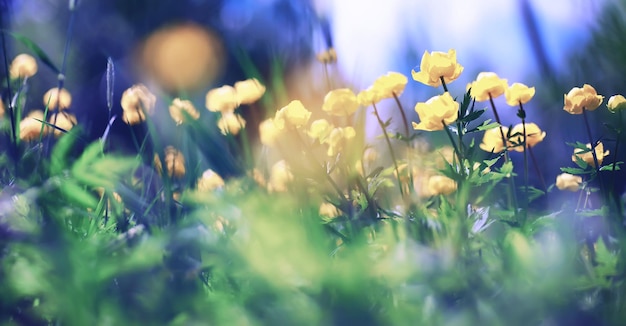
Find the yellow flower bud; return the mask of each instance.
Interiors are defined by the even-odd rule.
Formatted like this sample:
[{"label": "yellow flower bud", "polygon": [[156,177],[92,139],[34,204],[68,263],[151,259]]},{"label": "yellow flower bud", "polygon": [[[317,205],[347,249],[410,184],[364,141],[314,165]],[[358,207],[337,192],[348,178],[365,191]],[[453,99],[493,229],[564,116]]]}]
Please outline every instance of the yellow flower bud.
[{"label": "yellow flower bud", "polygon": [[142,110],[134,111],[128,110],[124,110],[123,112],[123,116],[122,118],[125,123],[132,126],[140,123],[144,121],[145,121],[145,115],[143,111]]},{"label": "yellow flower bud", "polygon": [[[140,117],[139,122],[145,120],[145,114],[153,114],[156,103],[156,96],[150,92],[150,91],[144,84],[136,84],[124,91],[121,98],[121,107],[129,117],[133,117],[135,118]],[[133,122],[128,124],[134,124]]]},{"label": "yellow flower bud", "polygon": [[377,160],[379,156],[379,155],[376,149],[371,147],[369,147],[364,151],[363,156],[363,162],[367,164],[371,163]]},{"label": "yellow flower bud", "polygon": [[42,122],[39,121],[44,121],[44,115],[43,111],[37,110],[32,112],[20,122],[20,139],[23,141],[31,141],[39,138],[41,133],[43,132],[43,135],[48,134],[49,130],[47,126],[44,126],[42,131]]},{"label": "yellow flower bud", "polygon": [[236,136],[240,131],[240,130],[246,126],[246,122],[240,114],[232,113],[222,113],[221,117],[217,123],[220,130],[223,135],[231,134]]},{"label": "yellow flower bud", "polygon": [[412,69],[412,75],[413,79],[419,82],[434,87],[440,87],[442,76],[446,84],[448,84],[457,79],[463,70],[464,69],[461,65],[457,63],[456,54],[456,50],[450,49],[447,53],[441,52],[435,52],[429,53],[425,51],[421,60],[419,73]]},{"label": "yellow flower bud", "polygon": [[614,95],[609,98],[607,105],[607,108],[613,113],[617,112],[618,110],[622,110],[626,109],[626,98],[622,95]]},{"label": "yellow flower bud", "polygon": [[507,104],[511,106],[518,106],[520,103],[523,104],[527,103],[534,96],[535,92],[535,87],[529,87],[521,83],[515,83],[508,87],[505,91],[505,96]]},{"label": "yellow flower bud", "polygon": [[570,174],[566,173],[561,173],[563,174],[558,175],[556,179],[556,185],[559,190],[565,190],[574,192],[579,190],[582,183],[582,177],[580,176]]},{"label": "yellow flower bud", "polygon": [[[574,155],[572,155],[572,161],[576,163],[576,158],[577,156],[591,166],[595,168],[595,165],[592,152],[591,151],[583,153],[583,149],[577,148],[574,151]],[[603,143],[599,141],[595,147],[595,151],[597,159],[599,165],[603,165],[602,164],[604,157],[608,156],[610,152],[608,150],[604,151]],[[591,145],[586,143],[586,147],[591,150]]]},{"label": "yellow flower bud", "polygon": [[591,86],[585,83],[582,88],[575,87],[570,90],[568,94],[564,95],[564,110],[571,114],[583,114],[583,108],[587,110],[592,111],[599,107],[602,102],[604,97],[597,94],[596,90]]},{"label": "yellow flower bud", "polygon": [[275,116],[274,121],[275,126],[279,129],[290,128],[298,128],[304,125],[309,121],[311,114],[304,106],[299,100],[292,101],[286,106],[282,108],[277,112]]},{"label": "yellow flower bud", "polygon": [[234,88],[237,94],[238,98],[240,104],[250,104],[255,102],[259,100],[264,94],[266,90],[265,86],[260,83],[257,79],[252,78],[242,81],[237,82],[234,84]]},{"label": "yellow flower bud", "polygon": [[282,131],[275,124],[273,119],[267,119],[260,123],[259,128],[259,137],[261,144],[271,147],[275,146],[278,140],[282,133]]},{"label": "yellow flower bud", "polygon": [[43,105],[48,107],[50,111],[51,110],[55,110],[58,104],[59,110],[63,110],[69,108],[72,102],[72,98],[70,94],[67,90],[63,88],[59,90],[56,86],[55,88],[52,88],[45,93],[43,97]]},{"label": "yellow flower bud", "polygon": [[227,85],[217,88],[211,89],[206,95],[206,101],[205,105],[208,110],[214,112],[220,112],[224,113],[233,112],[240,105],[239,98],[236,91],[234,87]]},{"label": "yellow flower bud", "polygon": [[209,169],[204,171],[201,177],[198,179],[197,186],[198,191],[207,192],[215,190],[223,187],[225,183],[223,179],[214,171]]},{"label": "yellow flower bud", "polygon": [[[526,123],[525,130],[526,128],[526,147],[533,147],[544,139],[547,133],[543,131],[534,123]],[[511,134],[514,135],[519,132],[519,135],[511,137],[511,143],[521,144],[524,140],[524,125],[520,123],[513,127]],[[513,150],[520,152],[524,151],[523,145],[519,145],[508,149]]]},{"label": "yellow flower bud", "polygon": [[31,77],[37,73],[38,69],[37,62],[35,58],[28,54],[21,54],[16,56],[12,62],[9,69],[9,74],[11,79],[26,78]]},{"label": "yellow flower bud", "polygon": [[438,175],[434,175],[429,178],[427,187],[429,194],[433,196],[438,195],[449,195],[457,190],[457,185],[455,181],[445,176]]},{"label": "yellow flower bud", "polygon": [[502,127],[502,133],[506,136],[508,132],[508,128],[503,126],[486,130],[481,144],[478,146],[483,150],[487,152],[491,152],[498,153],[503,151],[505,147],[500,130]]},{"label": "yellow flower bud", "polygon": [[[184,177],[186,171],[185,168],[185,161],[184,157],[181,152],[177,150],[171,146],[165,147],[165,160],[168,176],[178,178]],[[154,162],[156,170],[160,173],[162,173],[162,164],[158,155],[156,153],[154,156]]]},{"label": "yellow flower bud", "polygon": [[169,107],[169,111],[172,118],[176,123],[177,125],[181,125],[184,122],[186,114],[190,117],[195,120],[199,119],[200,113],[196,109],[191,101],[187,100],[182,100],[176,97],[172,102],[172,103]]},{"label": "yellow flower bud", "polygon": [[327,64],[334,63],[337,61],[337,56],[336,52],[334,48],[330,48],[330,49],[321,52],[316,55],[316,58],[319,62]]},{"label": "yellow flower bud", "polygon": [[[52,115],[48,118],[48,122],[53,125],[66,131],[70,131],[77,123],[76,117],[74,115],[64,112],[59,112],[61,113],[56,113]],[[61,136],[64,132],[56,128],[52,128],[54,133],[55,137]]]},{"label": "yellow flower bud", "polygon": [[376,79],[373,85],[373,88],[377,89],[379,93],[382,98],[393,98],[394,96],[399,97],[404,90],[408,81],[407,77],[400,73],[396,72],[388,72],[387,74],[380,77]]},{"label": "yellow flower bud", "polygon": [[330,134],[334,127],[325,119],[319,119],[312,122],[309,129],[308,134],[311,138],[319,140],[322,144]]},{"label": "yellow flower bud", "polygon": [[332,115],[339,116],[348,116],[354,113],[357,109],[359,105],[357,101],[357,98],[353,91],[347,88],[340,89],[336,89],[331,91],[326,94],[322,108],[322,110]]},{"label": "yellow flower bud", "polygon": [[430,131],[443,130],[444,126],[442,123],[449,124],[457,120],[458,117],[459,103],[453,100],[449,93],[445,92],[443,95],[431,97],[426,103],[419,102],[416,104],[415,109],[420,119],[420,123],[418,124],[414,122],[412,124],[414,129],[419,130],[425,130]]},{"label": "yellow flower bud", "polygon": [[287,191],[287,187],[289,183],[293,180],[293,176],[288,165],[284,159],[275,163],[272,167],[270,173],[270,177],[268,185],[268,190],[272,192],[283,192]]},{"label": "yellow flower bud", "polygon": [[481,72],[477,77],[477,79],[468,85],[468,88],[471,88],[470,95],[475,98],[476,101],[480,102],[489,100],[491,96],[491,98],[496,98],[504,94],[508,87],[507,80],[499,78],[496,73],[490,72]]}]

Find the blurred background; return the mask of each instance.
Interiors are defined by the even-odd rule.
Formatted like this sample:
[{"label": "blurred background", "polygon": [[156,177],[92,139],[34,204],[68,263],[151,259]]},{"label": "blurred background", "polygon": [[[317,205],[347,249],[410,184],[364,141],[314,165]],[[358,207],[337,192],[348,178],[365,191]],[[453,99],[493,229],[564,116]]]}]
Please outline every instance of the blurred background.
[{"label": "blurred background", "polygon": [[[626,92],[626,0],[482,0],[478,1],[446,0],[437,1],[391,0],[383,2],[374,0],[346,1],[317,0],[307,1],[271,0],[203,0],[157,1],[140,0],[78,1],[74,18],[70,14],[67,1],[49,0],[2,1],[0,3],[4,26],[35,41],[60,67],[69,25],[72,38],[67,65],[66,86],[75,96],[74,110],[97,138],[103,132],[107,117],[104,82],[106,60],[110,56],[116,65],[116,104],[124,89],[137,82],[144,82],[167,98],[184,94],[202,108],[204,95],[208,89],[241,80],[251,75],[245,63],[251,63],[266,80],[279,76],[287,82],[286,99],[301,99],[313,110],[319,106],[328,87],[322,65],[315,62],[315,54],[333,45],[338,54],[338,63],[330,69],[334,86],[347,85],[358,91],[370,85],[375,78],[389,71],[397,71],[409,76],[409,83],[401,101],[412,120],[418,119],[413,110],[414,104],[442,92],[411,80],[410,72],[419,62],[424,51],[445,51],[454,47],[465,70],[459,79],[450,85],[451,94],[461,96],[480,71],[493,71],[510,83],[519,82],[536,87],[537,95],[526,107],[529,122],[536,122],[547,134],[546,140],[534,148],[547,184],[553,183],[560,166],[575,166],[571,161],[572,150],[564,142],[587,141],[582,116],[572,116],[563,111],[563,94],[588,82],[606,99],[612,95]],[[606,109],[604,104],[591,115],[593,137],[602,138],[606,148],[613,152],[615,144],[602,124],[605,120],[621,124]],[[56,84],[56,75],[42,67],[30,90],[31,94],[41,94]],[[516,109],[508,107],[501,97],[495,101],[505,124],[517,125]],[[8,39],[7,46],[11,55],[26,51],[21,44]],[[27,109],[41,108],[40,96],[34,96],[27,104]],[[620,172],[617,184],[619,193],[623,192],[624,173]],[[379,130],[373,122],[367,129],[370,136],[378,134]],[[621,147],[618,155],[623,161],[626,148]],[[539,188],[538,180],[534,178],[530,181]],[[478,103],[478,107],[486,107],[487,103]],[[274,69],[278,61],[282,69]],[[521,154],[516,163],[521,166]]]}]

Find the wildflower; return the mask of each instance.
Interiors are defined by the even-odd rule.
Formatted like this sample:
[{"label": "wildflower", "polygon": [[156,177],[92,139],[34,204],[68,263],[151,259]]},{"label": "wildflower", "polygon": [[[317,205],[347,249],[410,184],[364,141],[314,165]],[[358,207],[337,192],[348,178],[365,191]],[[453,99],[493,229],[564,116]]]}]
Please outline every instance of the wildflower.
[{"label": "wildflower", "polygon": [[44,127],[42,132],[42,121],[44,121],[44,115],[43,111],[37,110],[32,112],[21,121],[19,126],[20,130],[20,139],[23,141],[31,141],[40,137],[40,135],[43,131],[43,135],[47,134],[49,128]]},{"label": "wildflower", "polygon": [[457,186],[456,182],[452,179],[445,176],[437,175],[429,177],[427,187],[429,194],[433,196],[438,195],[448,195],[452,193],[457,190]]},{"label": "wildflower", "polygon": [[582,114],[584,109],[591,111],[595,110],[602,102],[604,97],[597,94],[596,90],[591,86],[585,83],[582,88],[575,87],[570,90],[568,94],[564,95],[564,110],[571,114]]},{"label": "wildflower", "polygon": [[[49,124],[53,124],[57,127],[62,129],[66,131],[70,131],[77,123],[76,117],[74,115],[63,112],[59,112],[61,113],[56,113],[50,116],[48,120]],[[56,128],[52,128],[55,130],[53,130],[55,137],[61,136],[64,132]]]},{"label": "wildflower", "polygon": [[272,192],[283,192],[287,191],[287,185],[293,180],[293,176],[288,165],[285,160],[280,160],[273,165],[270,172],[270,177],[268,185],[268,190]]},{"label": "wildflower", "polygon": [[217,88],[212,89],[206,93],[206,107],[209,111],[216,112],[220,112],[225,113],[232,112],[240,105],[239,98],[238,94],[234,87],[228,85],[224,85],[224,86]]},{"label": "wildflower", "polygon": [[135,125],[140,123],[144,121],[145,119],[145,115],[143,111],[142,110],[134,111],[127,110],[123,111],[123,118],[122,116],[123,121],[129,125]]},{"label": "wildflower", "polygon": [[[576,163],[576,157],[578,157],[584,161],[591,166],[595,168],[594,158],[593,160],[593,155],[590,151],[583,153],[584,149],[576,148],[572,157],[572,161]],[[597,159],[599,165],[602,165],[603,158],[609,155],[610,151],[604,151],[603,142],[598,142],[594,149]],[[591,149],[591,145],[589,143],[585,145],[589,149]]]},{"label": "wildflower", "polygon": [[436,130],[443,130],[444,126],[444,122],[447,125],[457,120],[458,117],[459,103],[453,100],[449,93],[445,92],[443,95],[431,97],[426,103],[418,102],[415,107],[415,110],[418,114],[421,122],[418,124],[414,122],[412,124],[414,129],[419,130],[435,131]]},{"label": "wildflower", "polygon": [[200,113],[196,109],[191,101],[187,100],[182,100],[179,98],[175,98],[172,103],[169,107],[169,111],[172,118],[175,121],[177,125],[181,125],[184,121],[187,115],[188,116],[195,120],[199,119]]},{"label": "wildflower", "polygon": [[334,205],[330,203],[325,202],[320,205],[319,210],[319,215],[330,219],[337,217],[341,214],[337,207]]},{"label": "wildflower", "polygon": [[318,140],[323,143],[333,130],[333,126],[325,119],[319,119],[312,122],[309,129],[308,134],[311,138]]},{"label": "wildflower", "polygon": [[500,130],[501,127],[502,133],[507,134],[509,128],[502,126],[498,128],[492,128],[485,131],[482,142],[479,146],[481,149],[487,152],[491,152],[498,153],[503,151],[505,147]]},{"label": "wildflower", "polygon": [[348,126],[343,128],[339,127],[332,130],[329,135],[325,142],[329,145],[327,152],[327,156],[333,156],[340,152],[343,148],[346,141],[355,137],[356,133],[353,127]]},{"label": "wildflower", "polygon": [[225,183],[223,179],[214,171],[209,169],[204,171],[201,177],[198,179],[197,186],[198,191],[207,192],[215,190],[223,187]]},{"label": "wildflower", "polygon": [[468,88],[471,88],[470,94],[476,101],[480,102],[489,100],[491,98],[496,98],[502,95],[508,89],[507,80],[499,78],[496,73],[490,72],[481,72],[477,77],[477,79],[468,85]]},{"label": "wildflower", "polygon": [[311,112],[306,109],[302,103],[298,100],[293,100],[286,106],[280,109],[276,114],[274,119],[274,123],[277,128],[282,130],[286,127],[291,128],[298,128],[306,124],[310,118]]},{"label": "wildflower", "polygon": [[438,87],[442,85],[441,78],[443,78],[446,84],[456,80],[464,69],[461,65],[457,63],[455,50],[451,49],[446,53],[442,52],[435,52],[429,53],[425,51],[422,57],[420,65],[420,71],[416,72],[413,68],[412,72],[412,76],[415,81],[434,87]]},{"label": "wildflower", "polygon": [[331,91],[326,94],[322,108],[322,110],[332,115],[339,116],[348,116],[354,113],[357,109],[359,105],[357,98],[353,91],[347,88],[343,88],[341,89],[336,89]]},{"label": "wildflower", "polygon": [[220,130],[223,135],[229,134],[236,135],[240,132],[241,129],[245,127],[246,122],[241,115],[231,112],[227,113],[222,113],[221,117],[217,123]]},{"label": "wildflower", "polygon": [[260,83],[257,79],[253,78],[242,81],[237,82],[234,84],[234,88],[237,94],[238,100],[240,104],[251,104],[259,100],[264,94],[266,90],[265,86]]},{"label": "wildflower", "polygon": [[262,187],[266,187],[267,183],[267,182],[264,175],[258,168],[254,168],[249,174],[252,178],[257,184],[258,185]]},{"label": "wildflower", "polygon": [[337,60],[337,56],[336,52],[334,48],[329,48],[328,50],[324,51],[321,52],[316,55],[316,59],[320,62],[326,64],[335,63]]},{"label": "wildflower", "polygon": [[21,54],[16,56],[12,62],[9,69],[9,74],[11,79],[26,78],[31,77],[37,73],[38,69],[37,62],[35,58],[28,54]]},{"label": "wildflower", "polygon": [[156,96],[150,92],[150,91],[144,84],[136,84],[124,91],[122,95],[121,102],[122,109],[130,115],[134,115],[130,112],[137,112],[137,116],[141,117],[141,121],[145,120],[145,116],[144,113],[153,114],[156,102]]},{"label": "wildflower", "polygon": [[362,106],[367,106],[372,105],[378,103],[381,99],[382,98],[380,92],[372,86],[371,86],[366,89],[362,91],[357,94],[357,102]]},{"label": "wildflower", "polygon": [[579,190],[582,183],[582,177],[580,176],[570,174],[566,173],[562,173],[556,177],[556,187],[560,190],[565,190],[574,192]]},{"label": "wildflower", "polygon": [[380,77],[375,80],[373,86],[379,93],[382,98],[391,98],[400,96],[404,90],[408,81],[407,77],[400,73],[396,72],[388,72],[387,74]]},{"label": "wildflower", "polygon": [[379,156],[379,155],[376,149],[371,147],[368,147],[363,153],[363,162],[367,163],[371,163],[377,160]]},{"label": "wildflower", "polygon": [[[526,131],[526,147],[533,147],[544,139],[546,135],[546,132],[541,130],[535,123],[526,123],[525,127]],[[511,135],[520,134],[512,137],[511,142],[518,145],[508,149],[510,150],[514,150],[519,152],[523,152],[522,144],[524,140],[523,133],[524,135],[524,125],[520,123],[512,128]]]},{"label": "wildflower", "polygon": [[515,83],[505,89],[505,96],[507,104],[511,106],[516,106],[520,104],[524,104],[528,102],[534,96],[535,92],[535,87],[529,87],[521,83]]},{"label": "wildflower", "polygon": [[259,137],[261,144],[272,147],[276,144],[279,137],[282,133],[282,130],[279,129],[274,122],[274,119],[269,119],[262,121],[259,125]]},{"label": "wildflower", "polygon": [[[173,177],[179,178],[183,177],[186,171],[185,168],[185,161],[184,157],[181,152],[177,150],[171,146],[165,147],[165,160],[168,176]],[[162,164],[158,155],[156,153],[154,157],[154,162],[156,170],[160,173],[162,173]]]},{"label": "wildflower", "polygon": [[607,105],[607,108],[613,113],[617,112],[618,110],[622,110],[626,109],[626,98],[622,95],[614,95],[609,98]]},{"label": "wildflower", "polygon": [[43,97],[43,105],[48,107],[50,111],[51,110],[55,110],[58,104],[59,110],[63,110],[69,108],[72,102],[72,98],[70,94],[66,89],[62,88],[60,90],[56,87],[52,88],[45,93]]}]

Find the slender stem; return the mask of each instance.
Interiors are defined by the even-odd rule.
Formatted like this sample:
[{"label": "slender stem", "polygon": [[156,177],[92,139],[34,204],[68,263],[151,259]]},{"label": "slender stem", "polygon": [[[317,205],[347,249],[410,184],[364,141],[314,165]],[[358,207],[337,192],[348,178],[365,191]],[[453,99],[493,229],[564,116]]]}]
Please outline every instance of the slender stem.
[{"label": "slender stem", "polygon": [[[507,150],[507,140],[504,133],[501,121],[491,94],[489,94],[489,99],[496,121],[499,125],[499,129],[504,149],[504,154],[505,162],[509,162],[509,158]],[[516,212],[518,207],[517,202],[517,198],[515,182],[513,176],[511,176],[509,184],[511,188],[511,192],[508,194],[509,200],[514,205]]]},{"label": "slender stem", "polygon": [[444,92],[448,92],[448,90],[445,80],[443,76],[440,76],[440,81],[441,79],[442,86],[444,90]]},{"label": "slender stem", "polygon": [[397,94],[393,93],[393,96],[402,119],[404,128],[407,145],[407,162],[409,182],[409,191],[412,191],[414,186],[413,183],[412,165],[411,154],[412,142],[410,139],[410,134],[408,120],[405,112],[397,95]]},{"label": "slender stem", "polygon": [[[326,169],[325,167],[324,170],[324,174],[327,180],[338,194],[339,195],[341,200],[345,202],[345,197],[343,192],[336,182],[332,178]],[[309,145],[305,143],[305,142],[300,134],[296,129],[295,131],[297,137],[296,137],[304,149],[308,149]],[[311,153],[310,157],[311,157],[315,165],[320,167],[324,167],[324,165],[319,162],[315,156]]]},{"label": "slender stem", "polygon": [[332,90],[332,84],[330,79],[330,75],[328,69],[328,63],[326,62],[323,63],[324,69],[324,73],[327,85],[329,91]]},{"label": "slender stem", "polygon": [[462,175],[464,175],[465,170],[462,166],[461,156],[459,148],[455,142],[453,137],[448,127],[445,123],[446,122],[442,120],[441,122],[443,126],[443,129],[446,133],[452,145],[459,164],[458,172]]},{"label": "slender stem", "polygon": [[544,178],[542,174],[532,148],[530,146],[528,149],[528,152],[532,161],[535,171],[537,174],[539,178],[541,183],[544,190],[547,190],[547,186]]},{"label": "slender stem", "polygon": [[[14,111],[14,107],[9,100],[8,107],[9,115],[11,126],[11,157],[13,161],[14,165],[15,173],[17,174],[18,165],[17,158],[18,149],[17,130],[16,123],[17,125],[16,117]],[[8,53],[6,44],[5,33],[4,31],[0,31],[0,35],[2,44],[2,48],[4,60],[3,61],[7,75],[10,73],[8,61]],[[8,98],[12,100],[12,90],[10,78],[6,78],[7,84]],[[0,13],[0,26],[4,26],[4,23],[3,19],[4,15]]]},{"label": "slender stem", "polygon": [[587,133],[590,143],[591,151],[600,187],[601,192],[603,196],[606,194],[602,179],[600,175],[600,167],[598,159],[596,153],[596,143],[593,139],[587,113],[587,109],[583,107],[583,116]]},{"label": "slender stem", "polygon": [[518,114],[521,118],[522,122],[523,136],[523,154],[524,176],[524,181],[525,185],[524,190],[525,190],[524,209],[524,223],[527,218],[528,211],[529,205],[529,182],[528,159],[528,153],[529,146],[527,141],[528,137],[526,129],[526,125],[525,120],[526,114],[521,101],[519,101],[519,110]]},{"label": "slender stem", "polygon": [[372,103],[375,115],[379,124],[381,128],[389,150],[391,158],[393,162],[396,173],[396,175],[398,182],[398,186],[400,193],[404,198],[404,191],[402,186],[400,172],[397,164],[397,160],[391,144],[390,140],[383,122],[380,116],[375,103]]}]

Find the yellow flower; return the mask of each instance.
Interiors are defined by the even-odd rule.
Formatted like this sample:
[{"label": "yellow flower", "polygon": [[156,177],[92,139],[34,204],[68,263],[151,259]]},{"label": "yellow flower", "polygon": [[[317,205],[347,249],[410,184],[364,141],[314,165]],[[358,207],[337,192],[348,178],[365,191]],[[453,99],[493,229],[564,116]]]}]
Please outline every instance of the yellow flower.
[{"label": "yellow flower", "polygon": [[330,219],[337,217],[341,214],[337,207],[334,205],[330,203],[325,202],[320,205],[319,210],[319,215]]},{"label": "yellow flower", "polygon": [[205,105],[208,110],[214,112],[220,112],[225,113],[232,112],[240,105],[239,101],[239,97],[234,87],[228,85],[224,85],[224,86],[217,88],[212,89],[206,93],[206,101]]},{"label": "yellow flower", "polygon": [[330,49],[321,52],[316,55],[316,59],[320,62],[326,64],[335,63],[337,60],[337,56],[336,52],[334,48],[330,48]]},{"label": "yellow flower", "polygon": [[505,90],[505,96],[507,104],[511,106],[518,106],[520,103],[523,104],[527,103],[534,96],[535,92],[535,87],[529,87],[521,83],[514,83]]},{"label": "yellow flower", "polygon": [[423,84],[435,87],[441,86],[441,78],[442,76],[446,84],[448,84],[457,79],[463,70],[464,69],[461,65],[457,63],[456,54],[456,50],[450,49],[447,53],[441,52],[433,52],[429,54],[426,50],[422,57],[420,65],[420,71],[416,72],[413,68],[412,73],[413,79]]},{"label": "yellow flower", "polygon": [[[200,113],[196,109],[191,101],[187,100],[182,100],[179,98],[175,98],[172,103],[169,107],[169,111],[172,118],[176,123],[177,125],[181,125],[184,121],[187,114],[190,117],[195,120],[199,119]],[[185,111],[186,115],[183,113]]]},{"label": "yellow flower", "polygon": [[434,175],[429,178],[427,187],[428,191],[431,196],[440,195],[448,195],[452,193],[457,190],[457,186],[456,182],[452,179],[445,176],[438,175]]},{"label": "yellow flower", "polygon": [[273,119],[266,119],[259,124],[259,138],[261,143],[266,146],[273,147],[277,142],[282,132],[275,124]]},{"label": "yellow flower", "polygon": [[144,113],[153,114],[156,102],[156,96],[150,92],[150,91],[145,85],[141,84],[136,84],[124,91],[122,95],[121,102],[121,106],[124,111],[129,111],[128,115],[133,115],[130,111],[137,112],[137,115],[141,116],[141,121],[145,120],[145,116]]},{"label": "yellow flower", "polygon": [[[547,133],[543,131],[534,123],[526,123],[526,143],[527,147],[533,147],[544,139]],[[511,132],[512,136],[519,132],[519,135],[511,137],[511,142],[519,145],[508,149],[510,150],[514,150],[519,152],[523,152],[523,147],[521,144],[524,140],[524,127],[521,123],[514,126]]]},{"label": "yellow flower", "polygon": [[496,73],[490,72],[481,72],[477,77],[477,79],[468,85],[468,88],[471,88],[470,95],[475,98],[476,101],[480,102],[489,100],[491,96],[491,98],[496,98],[504,94],[508,87],[506,79],[502,79],[498,77]]},{"label": "yellow flower", "polygon": [[204,171],[201,177],[198,179],[197,186],[198,191],[207,192],[224,187],[225,182],[217,173],[210,169],[209,170]]},{"label": "yellow flower", "polygon": [[289,183],[293,180],[293,176],[288,165],[284,159],[275,163],[272,167],[270,172],[270,176],[268,186],[268,190],[271,192],[283,192],[287,191],[287,187]]},{"label": "yellow flower", "polygon": [[[74,115],[63,112],[57,113],[52,115],[48,118],[48,122],[55,125],[57,127],[62,129],[66,131],[70,131],[77,123],[76,117]],[[54,133],[55,137],[61,136],[64,132],[56,128],[52,128]]]},{"label": "yellow flower", "polygon": [[[572,157],[572,161],[576,163],[576,158],[577,156],[591,166],[595,167],[592,151],[581,153],[584,149],[576,148]],[[595,151],[597,159],[599,165],[603,165],[602,164],[604,157],[608,156],[610,152],[608,150],[604,151],[603,143],[599,141],[595,147]],[[586,144],[587,149],[591,149],[591,144]]]},{"label": "yellow flower", "polygon": [[[184,157],[181,152],[170,146],[165,147],[165,160],[168,176],[178,178],[184,177],[186,171],[185,168],[185,161]],[[154,156],[154,162],[156,170],[160,173],[162,173],[162,165],[159,157],[156,153]]]},{"label": "yellow flower", "polygon": [[613,113],[617,112],[618,110],[622,110],[626,109],[626,98],[622,95],[614,95],[609,98],[607,105],[607,108]]},{"label": "yellow flower", "polygon": [[43,97],[43,105],[48,106],[49,110],[55,110],[58,106],[59,110],[63,110],[69,108],[72,102],[72,98],[70,94],[67,90],[63,88],[59,90],[56,86],[55,88],[52,88],[45,93]]},{"label": "yellow flower", "polygon": [[[32,112],[21,121],[19,126],[20,130],[20,139],[23,141],[31,141],[39,138],[42,131],[42,122],[39,121],[44,121],[44,115],[43,111],[37,110]],[[48,127],[43,127],[43,135],[47,134],[49,131]]]},{"label": "yellow flower", "polygon": [[275,116],[274,121],[275,126],[279,129],[290,128],[298,128],[306,124],[310,118],[311,112],[306,109],[302,103],[298,100],[293,100],[286,106],[282,108],[277,112]]},{"label": "yellow flower", "polygon": [[382,98],[393,98],[394,96],[399,97],[404,90],[408,81],[407,77],[400,73],[396,72],[388,72],[387,74],[380,77],[376,79],[372,87],[377,90]]},{"label": "yellow flower", "polygon": [[130,110],[124,110],[123,112],[123,116],[122,118],[125,123],[129,125],[135,125],[145,121],[145,115],[143,111],[141,110],[132,111]]},{"label": "yellow flower", "polygon": [[503,151],[505,147],[503,141],[502,136],[500,132],[500,128],[501,128],[506,138],[508,131],[508,127],[500,127],[489,129],[485,131],[482,142],[479,146],[481,149],[487,152],[491,152],[498,153]]},{"label": "yellow flower", "polygon": [[223,135],[231,134],[236,135],[240,132],[241,129],[245,127],[246,122],[243,117],[238,114],[230,112],[232,113],[222,113],[221,117],[217,123],[220,130]]},{"label": "yellow flower", "polygon": [[597,94],[596,90],[591,86],[585,83],[582,88],[575,87],[570,90],[568,94],[564,95],[564,110],[571,114],[583,114],[583,108],[587,110],[592,111],[599,107],[602,102],[604,97]]},{"label": "yellow flower", "polygon": [[35,58],[28,54],[20,54],[14,58],[10,66],[9,74],[11,79],[26,78],[31,77],[37,73],[38,69],[37,62]]},{"label": "yellow flower", "polygon": [[355,137],[356,133],[353,127],[348,126],[343,128],[339,127],[332,130],[329,135],[326,139],[325,143],[327,143],[329,147],[328,146],[327,155],[329,156],[333,156],[340,152],[344,147],[346,141],[351,139]]},{"label": "yellow flower", "polygon": [[266,187],[267,183],[267,182],[264,175],[258,168],[255,168],[250,172],[247,174],[261,187]]},{"label": "yellow flower", "polygon": [[242,81],[237,82],[234,84],[234,88],[237,94],[238,98],[240,104],[250,104],[255,102],[259,100],[264,94],[266,90],[265,86],[260,83],[257,79],[253,78]]},{"label": "yellow flower", "polygon": [[582,177],[580,176],[570,174],[566,173],[561,173],[563,174],[558,175],[556,179],[556,185],[559,190],[565,190],[574,192],[579,190],[582,183]]},{"label": "yellow flower", "polygon": [[332,115],[339,116],[348,116],[354,113],[357,109],[359,105],[357,98],[353,91],[347,88],[342,88],[340,89],[336,89],[331,91],[326,94],[322,108],[322,110]]},{"label": "yellow flower", "polygon": [[415,107],[415,110],[419,116],[420,120],[419,124],[412,122],[413,128],[417,130],[425,130],[430,131],[443,130],[444,126],[444,122],[447,125],[457,120],[458,117],[459,103],[453,100],[449,93],[445,92],[443,95],[431,97],[426,103],[418,102]]},{"label": "yellow flower", "polygon": [[319,119],[312,122],[309,129],[308,134],[311,138],[319,140],[322,144],[325,140],[330,134],[334,127],[325,119]]},{"label": "yellow flower", "polygon": [[372,86],[370,86],[370,87],[364,90],[363,90],[357,94],[357,102],[362,106],[367,106],[375,104],[379,102],[382,98],[381,94],[380,94],[379,90],[378,90]]}]

